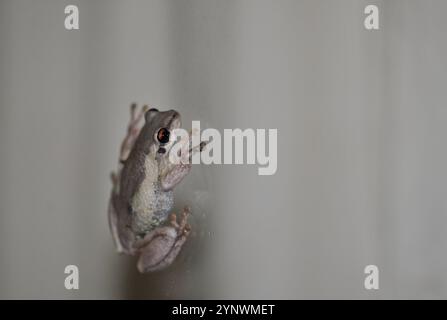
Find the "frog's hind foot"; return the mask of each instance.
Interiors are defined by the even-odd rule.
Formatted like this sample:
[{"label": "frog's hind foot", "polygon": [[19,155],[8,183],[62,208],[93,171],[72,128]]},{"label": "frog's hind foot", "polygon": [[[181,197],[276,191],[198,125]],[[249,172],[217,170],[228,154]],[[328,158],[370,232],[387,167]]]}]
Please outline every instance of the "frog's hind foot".
[{"label": "frog's hind foot", "polygon": [[191,231],[191,227],[187,222],[188,217],[191,213],[191,209],[189,207],[185,207],[182,212],[180,216],[180,222],[177,222],[177,218],[176,214],[171,214],[169,218],[170,222],[171,225],[176,229],[178,234],[180,235],[185,234],[186,237],[190,232]]},{"label": "frog's hind foot", "polygon": [[169,225],[155,229],[135,244],[136,249],[140,252],[137,267],[141,273],[161,270],[171,265],[179,253],[185,242],[191,230],[190,226],[187,222],[187,218],[190,213],[189,208],[185,208],[180,217],[180,221],[177,221],[177,217],[175,214],[171,214],[169,218]]}]

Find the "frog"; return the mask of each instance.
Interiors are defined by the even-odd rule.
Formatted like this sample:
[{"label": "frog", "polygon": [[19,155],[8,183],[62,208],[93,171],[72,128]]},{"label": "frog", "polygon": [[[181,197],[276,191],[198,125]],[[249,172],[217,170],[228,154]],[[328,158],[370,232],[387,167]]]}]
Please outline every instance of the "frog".
[{"label": "frog", "polygon": [[[130,106],[130,119],[127,129],[127,133],[121,145],[117,171],[111,172],[112,187],[108,209],[108,217],[110,230],[118,253],[137,256],[137,268],[139,272],[144,273],[159,271],[167,268],[173,263],[184,245],[191,231],[191,226],[188,222],[188,218],[191,214],[191,210],[187,205],[178,216],[172,212],[174,201],[174,188],[188,175],[192,166],[190,161],[185,161],[191,158],[194,153],[203,151],[206,143],[193,147],[188,139],[179,141],[173,133],[177,129],[181,127],[181,117],[178,111],[173,110],[161,111],[144,105],[140,110],[135,103]],[[178,155],[182,161],[171,161],[169,157],[170,150],[177,143],[189,144],[179,149]],[[190,151],[181,154],[181,149]]]}]

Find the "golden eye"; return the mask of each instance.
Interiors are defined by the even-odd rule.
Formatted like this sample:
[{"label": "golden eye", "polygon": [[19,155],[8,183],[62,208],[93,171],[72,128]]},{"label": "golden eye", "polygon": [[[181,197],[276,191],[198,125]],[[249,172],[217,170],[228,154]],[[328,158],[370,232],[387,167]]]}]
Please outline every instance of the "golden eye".
[{"label": "golden eye", "polygon": [[157,134],[157,139],[161,144],[165,144],[165,143],[169,142],[170,134],[169,130],[165,128],[160,128]]}]

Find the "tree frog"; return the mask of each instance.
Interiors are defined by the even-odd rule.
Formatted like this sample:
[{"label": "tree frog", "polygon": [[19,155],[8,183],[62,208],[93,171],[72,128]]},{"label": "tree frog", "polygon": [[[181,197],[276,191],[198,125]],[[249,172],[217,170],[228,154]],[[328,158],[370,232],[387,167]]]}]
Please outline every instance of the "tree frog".
[{"label": "tree frog", "polygon": [[[131,107],[131,117],[128,127],[127,135],[121,145],[119,167],[117,172],[111,172],[112,188],[108,210],[109,226],[118,252],[126,254],[138,256],[137,268],[142,273],[160,270],[169,266],[175,259],[185,242],[190,232],[191,228],[187,221],[190,211],[186,206],[179,218],[171,212],[173,205],[173,190],[191,170],[191,164],[182,162],[174,164],[169,159],[169,152],[173,145],[182,142],[178,142],[172,131],[181,126],[181,118],[179,112],[172,110],[161,112],[154,108],[150,109],[146,106],[137,111],[137,107],[135,103]],[[202,151],[204,144],[194,147],[186,146],[190,157],[193,153]],[[140,124],[144,117],[144,126]]]}]

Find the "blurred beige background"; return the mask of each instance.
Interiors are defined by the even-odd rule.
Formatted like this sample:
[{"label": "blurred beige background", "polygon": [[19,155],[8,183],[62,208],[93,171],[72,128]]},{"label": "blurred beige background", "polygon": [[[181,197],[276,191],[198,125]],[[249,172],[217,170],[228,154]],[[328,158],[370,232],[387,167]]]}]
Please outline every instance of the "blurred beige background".
[{"label": "blurred beige background", "polygon": [[[268,0],[106,1],[0,0],[0,298],[352,298],[369,299],[392,298],[447,298],[447,191],[446,106],[447,53],[445,12],[446,1]],[[190,176],[176,189],[176,207],[192,205],[194,233],[175,265],[162,273],[138,275],[133,258],[116,255],[107,225],[106,210],[110,187],[109,172],[116,167],[118,147],[125,131],[130,102],[148,103],[161,109],[174,108],[180,111],[187,129],[193,120],[200,120],[204,128],[278,128],[278,170],[275,176],[258,176],[256,166],[195,166]],[[380,11],[380,31],[366,31],[363,26],[365,5],[378,4]],[[80,31],[64,30],[64,7],[70,3],[80,6]],[[370,263],[380,268],[380,291],[365,291],[363,268]],[[64,267],[76,263],[80,272],[80,290],[67,292],[64,287]]]}]

